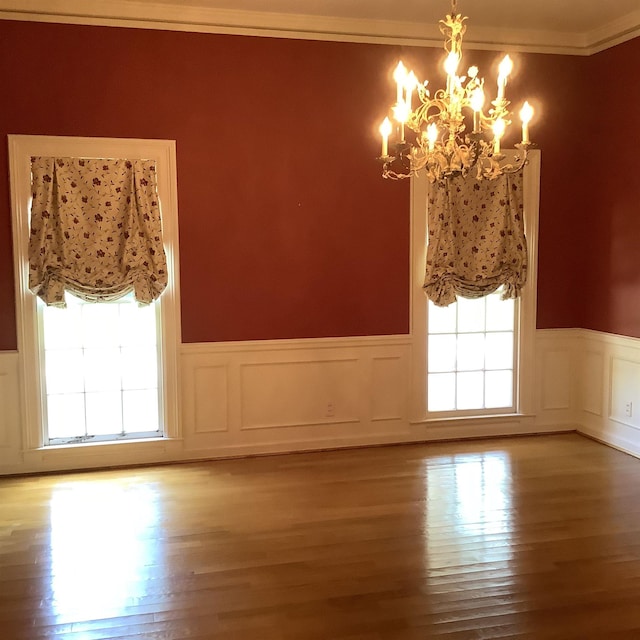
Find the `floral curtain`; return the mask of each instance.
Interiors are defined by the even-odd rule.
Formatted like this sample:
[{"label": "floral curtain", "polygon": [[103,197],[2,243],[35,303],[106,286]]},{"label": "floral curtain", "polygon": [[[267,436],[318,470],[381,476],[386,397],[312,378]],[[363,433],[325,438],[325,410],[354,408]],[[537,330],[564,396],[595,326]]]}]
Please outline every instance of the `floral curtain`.
[{"label": "floral curtain", "polygon": [[428,298],[439,306],[446,306],[455,301],[457,295],[468,298],[482,297],[504,286],[503,299],[518,297],[526,281],[528,260],[523,217],[523,174],[519,173],[501,176],[492,181],[460,176],[430,185],[428,208],[428,239],[425,281],[423,287]]},{"label": "floral curtain", "polygon": [[167,284],[166,258],[163,246],[155,166],[151,160],[102,159],[32,157],[32,187],[31,232],[29,246],[29,288],[48,305],[65,306],[65,289],[87,301],[106,301],[119,298],[133,290],[136,300],[141,303],[149,303],[158,298]]}]

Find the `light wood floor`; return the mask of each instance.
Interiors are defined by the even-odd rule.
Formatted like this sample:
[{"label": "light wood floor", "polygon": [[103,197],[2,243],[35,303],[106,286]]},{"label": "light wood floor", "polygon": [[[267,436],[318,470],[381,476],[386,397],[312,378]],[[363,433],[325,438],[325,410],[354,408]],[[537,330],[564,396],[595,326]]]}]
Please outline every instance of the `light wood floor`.
[{"label": "light wood floor", "polygon": [[206,640],[468,640],[502,638],[606,640],[640,639],[640,461],[575,434],[466,443],[392,447],[100,472],[0,480],[0,639],[7,640],[73,639]]}]

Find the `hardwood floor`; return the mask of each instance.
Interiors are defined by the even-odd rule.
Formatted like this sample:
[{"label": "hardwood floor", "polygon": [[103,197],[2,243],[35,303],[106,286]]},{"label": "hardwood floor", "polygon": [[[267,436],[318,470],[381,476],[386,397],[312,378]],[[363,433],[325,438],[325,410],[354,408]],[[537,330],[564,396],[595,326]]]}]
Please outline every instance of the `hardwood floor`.
[{"label": "hardwood floor", "polygon": [[640,638],[640,461],[574,434],[567,435],[353,450],[137,469],[0,480],[0,637],[4,640],[74,639],[205,640],[469,640],[501,638],[607,640]]}]

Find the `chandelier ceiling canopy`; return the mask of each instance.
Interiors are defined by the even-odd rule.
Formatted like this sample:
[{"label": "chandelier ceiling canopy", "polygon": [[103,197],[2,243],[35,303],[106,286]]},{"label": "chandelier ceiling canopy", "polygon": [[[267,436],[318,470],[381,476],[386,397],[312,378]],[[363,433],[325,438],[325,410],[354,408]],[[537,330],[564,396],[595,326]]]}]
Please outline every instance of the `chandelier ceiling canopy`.
[{"label": "chandelier ceiling canopy", "polygon": [[[528,151],[532,146],[529,136],[529,125],[534,112],[530,104],[525,102],[519,113],[522,126],[522,141],[516,145],[518,154],[513,162],[507,162],[506,157],[501,151],[501,140],[511,122],[510,102],[505,97],[507,81],[514,65],[508,54],[501,61],[498,71],[496,96],[488,107],[484,78],[480,77],[478,67],[470,66],[465,75],[458,75],[462,59],[462,40],[466,30],[465,17],[457,13],[457,0],[452,0],[452,11],[440,24],[440,29],[445,37],[444,47],[446,52],[444,67],[447,75],[446,88],[430,91],[427,81],[420,83],[415,74],[399,62],[393,74],[397,90],[396,101],[391,110],[392,118],[385,118],[379,129],[382,137],[381,161],[385,178],[397,179],[411,177],[424,169],[431,181],[441,181],[460,175],[472,175],[479,179],[493,179],[505,173],[514,173],[521,170],[527,162]],[[395,128],[396,139],[389,140]]]}]

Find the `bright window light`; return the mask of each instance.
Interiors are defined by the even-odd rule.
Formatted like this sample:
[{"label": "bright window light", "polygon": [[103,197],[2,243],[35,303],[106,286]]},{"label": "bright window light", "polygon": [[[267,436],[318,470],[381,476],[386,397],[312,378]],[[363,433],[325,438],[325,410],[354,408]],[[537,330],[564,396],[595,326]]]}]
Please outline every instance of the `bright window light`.
[{"label": "bright window light", "polygon": [[67,309],[47,307],[41,304],[39,315],[44,343],[46,417],[48,444],[60,444],[98,440],[113,440],[126,438],[160,436],[159,357],[157,326],[157,304],[139,307],[131,294],[115,302],[103,303],[87,303],[67,293]]},{"label": "bright window light", "polygon": [[476,299],[459,298],[457,302],[446,307],[438,307],[430,301],[428,307],[428,356],[427,395],[428,411],[432,413],[467,411],[485,412],[514,410],[514,382],[516,307],[513,300],[501,300],[501,290],[488,296]]}]

